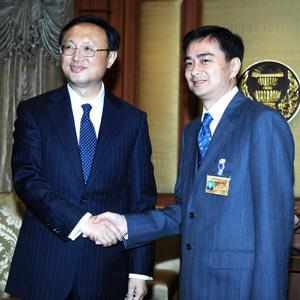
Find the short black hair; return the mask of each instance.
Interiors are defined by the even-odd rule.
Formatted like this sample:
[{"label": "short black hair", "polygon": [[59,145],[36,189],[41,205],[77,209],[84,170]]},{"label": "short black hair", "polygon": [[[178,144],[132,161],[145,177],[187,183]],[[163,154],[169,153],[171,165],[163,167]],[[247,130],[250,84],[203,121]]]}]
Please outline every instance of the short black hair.
[{"label": "short black hair", "polygon": [[225,55],[226,60],[230,60],[236,57],[238,57],[242,63],[244,52],[244,45],[242,39],[239,35],[233,33],[226,28],[218,26],[202,26],[191,31],[186,34],[183,39],[183,50],[185,54],[190,43],[196,40],[201,40],[207,37],[217,40],[219,44],[221,49]]},{"label": "short black hair", "polygon": [[121,37],[120,38],[120,33],[113,27],[109,25],[106,21],[101,18],[97,16],[91,15],[83,15],[72,20],[63,27],[60,33],[59,40],[59,45],[61,45],[64,37],[65,32],[69,30],[72,27],[78,24],[83,23],[87,23],[96,25],[103,29],[105,32],[107,37],[108,49],[111,51],[116,51],[119,49]]}]

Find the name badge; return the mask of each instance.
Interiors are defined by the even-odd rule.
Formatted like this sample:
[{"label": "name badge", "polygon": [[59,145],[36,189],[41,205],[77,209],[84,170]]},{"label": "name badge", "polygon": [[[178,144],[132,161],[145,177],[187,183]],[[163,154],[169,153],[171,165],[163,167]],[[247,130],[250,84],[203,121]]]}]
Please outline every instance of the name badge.
[{"label": "name badge", "polygon": [[207,175],[206,183],[206,187],[205,192],[211,194],[219,195],[228,196],[229,190],[229,188],[230,178],[226,177],[215,176]]}]

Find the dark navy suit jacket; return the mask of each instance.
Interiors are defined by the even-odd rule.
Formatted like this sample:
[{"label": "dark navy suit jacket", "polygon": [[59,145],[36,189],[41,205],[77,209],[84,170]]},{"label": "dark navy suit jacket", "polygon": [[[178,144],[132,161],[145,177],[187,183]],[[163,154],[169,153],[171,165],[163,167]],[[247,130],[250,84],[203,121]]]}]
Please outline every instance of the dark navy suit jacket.
[{"label": "dark navy suit jacket", "polygon": [[[181,234],[181,265],[180,298],[184,300],[282,300],[286,298],[289,253],[293,229],[293,187],[294,175],[293,171],[294,145],[292,135],[286,122],[277,112],[263,105],[248,99],[238,92],[225,111],[217,127],[201,165],[198,170],[197,135],[202,122],[200,118],[193,120],[184,130],[182,141],[180,163],[175,192],[178,204],[159,210],[136,215],[127,215],[129,238],[125,245],[129,248],[140,245],[147,241],[157,239],[167,235]],[[229,196],[205,193],[207,175],[218,175],[218,162],[222,159],[226,159],[223,176],[230,179]]]},{"label": "dark navy suit jacket", "polygon": [[146,114],[122,100],[105,93],[103,113],[93,165],[87,184],[83,182],[80,158],[69,95],[66,86],[20,103],[15,124],[14,143],[12,157],[12,170],[15,190],[27,207],[12,263],[6,289],[10,293],[17,295],[23,299],[65,299],[73,285],[79,286],[78,293],[81,299],[123,299],[127,291],[128,273],[135,273],[151,276],[153,264],[153,245],[149,244],[132,250],[125,250],[121,243],[109,248],[94,245],[90,240],[80,237],[73,242],[69,240],[68,236],[81,217],[88,211],[93,214],[109,211],[120,213],[137,213],[154,207],[156,196],[156,190],[151,161],[151,148],[146,118]]}]

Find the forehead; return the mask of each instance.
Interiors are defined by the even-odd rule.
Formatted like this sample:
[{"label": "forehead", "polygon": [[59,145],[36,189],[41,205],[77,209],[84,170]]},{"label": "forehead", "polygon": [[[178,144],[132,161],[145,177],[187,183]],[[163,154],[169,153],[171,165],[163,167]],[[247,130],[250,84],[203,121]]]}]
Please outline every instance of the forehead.
[{"label": "forehead", "polygon": [[192,41],[189,45],[186,51],[186,57],[189,58],[206,55],[222,56],[226,57],[225,56],[223,52],[220,48],[219,42],[216,39],[208,37],[205,37],[205,38]]},{"label": "forehead", "polygon": [[64,33],[63,41],[69,41],[78,42],[91,41],[97,43],[107,43],[107,37],[105,31],[100,27],[94,24],[86,23],[80,23],[73,26],[68,30]]}]

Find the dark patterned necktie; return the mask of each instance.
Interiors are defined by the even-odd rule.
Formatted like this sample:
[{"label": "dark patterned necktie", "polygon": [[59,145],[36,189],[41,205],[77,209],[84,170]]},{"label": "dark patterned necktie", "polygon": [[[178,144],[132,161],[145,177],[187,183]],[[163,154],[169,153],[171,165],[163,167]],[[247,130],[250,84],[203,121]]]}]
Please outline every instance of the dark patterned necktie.
[{"label": "dark patterned necktie", "polygon": [[213,119],[211,115],[209,113],[205,113],[204,115],[203,122],[198,134],[198,143],[199,157],[198,164],[199,166],[208,148],[208,146],[212,136],[211,134],[210,127],[209,127]]},{"label": "dark patterned necktie", "polygon": [[92,165],[94,154],[95,152],[97,139],[94,127],[91,121],[89,116],[92,106],[89,104],[82,104],[83,114],[81,119],[79,145],[82,167],[83,175],[85,184],[87,182]]}]

